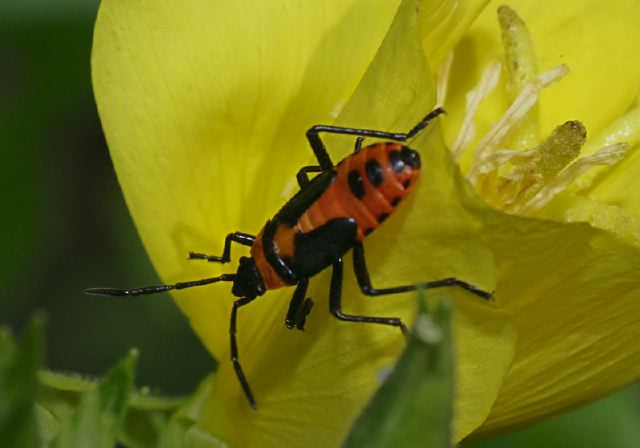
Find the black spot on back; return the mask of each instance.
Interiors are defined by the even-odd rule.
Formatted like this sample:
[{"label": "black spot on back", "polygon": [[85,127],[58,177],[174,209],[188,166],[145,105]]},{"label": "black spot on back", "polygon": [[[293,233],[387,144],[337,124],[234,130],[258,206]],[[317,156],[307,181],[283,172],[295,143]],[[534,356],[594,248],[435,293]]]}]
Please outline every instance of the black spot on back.
[{"label": "black spot on back", "polygon": [[378,222],[381,223],[385,221],[389,216],[389,213],[381,213],[377,218]]},{"label": "black spot on back", "polygon": [[365,171],[368,179],[371,184],[376,187],[383,183],[383,171],[380,165],[377,160],[371,159],[366,162],[365,167]]},{"label": "black spot on back", "polygon": [[403,185],[405,189],[409,187],[411,183],[412,182],[408,179],[404,181]]},{"label": "black spot on back", "polygon": [[365,192],[363,183],[362,178],[360,174],[357,170],[353,170],[348,173],[348,181],[350,189],[352,193],[356,198],[360,199],[364,196]]},{"label": "black spot on back", "polygon": [[372,231],[373,233],[374,228],[368,228],[366,229],[365,229],[363,233],[364,233],[365,236],[369,235]]},{"label": "black spot on back", "polygon": [[402,198],[399,196],[398,196],[391,201],[391,205],[394,207],[396,207],[400,202]]},{"label": "black spot on back", "polygon": [[394,150],[395,151],[390,151],[388,154],[388,158],[391,166],[393,170],[397,173],[399,173],[404,169],[405,165],[404,161],[403,161],[401,156],[400,151]]}]

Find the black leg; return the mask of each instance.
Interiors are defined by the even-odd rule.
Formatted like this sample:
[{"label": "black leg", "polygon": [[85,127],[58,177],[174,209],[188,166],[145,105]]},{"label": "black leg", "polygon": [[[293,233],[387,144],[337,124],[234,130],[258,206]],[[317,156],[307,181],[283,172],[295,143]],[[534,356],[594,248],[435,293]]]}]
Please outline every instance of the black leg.
[{"label": "black leg", "polygon": [[307,138],[320,166],[324,170],[332,168],[333,164],[322,141],[319,136],[320,132],[349,135],[353,135],[361,137],[371,137],[403,142],[413,137],[419,132],[427,126],[429,122],[439,115],[445,112],[443,108],[436,108],[428,114],[409,131],[406,133],[397,133],[380,131],[363,129],[350,128],[322,125],[317,125],[310,128],[306,133]]},{"label": "black leg", "polygon": [[[298,183],[301,189],[305,187],[309,182],[308,173],[319,173],[323,171],[322,167],[318,165],[303,166],[298,172],[296,176]],[[354,152],[358,152],[361,148],[365,137],[357,137],[354,147]]]},{"label": "black leg", "polygon": [[306,318],[310,312],[314,302],[310,298],[306,298],[309,280],[307,279],[302,279],[297,285],[289,306],[289,308],[285,320],[285,324],[288,329],[296,328],[299,330],[303,331]]},{"label": "black leg", "polygon": [[301,189],[305,187],[310,181],[308,177],[308,173],[319,173],[323,171],[321,167],[316,165],[310,166],[305,166],[301,168],[298,172],[296,176],[298,183]]},{"label": "black leg", "polygon": [[354,269],[358,283],[363,293],[370,296],[376,296],[400,293],[422,289],[430,289],[451,286],[459,287],[468,291],[484,299],[491,299],[492,294],[473,285],[453,277],[427,282],[409,285],[377,289],[372,286],[366,264],[363,243],[357,242],[353,249],[353,259]]},{"label": "black leg", "polygon": [[408,329],[399,318],[395,318],[377,317],[350,315],[342,313],[341,308],[342,278],[343,280],[343,263],[340,257],[333,265],[329,296],[330,311],[337,319],[345,321],[353,322],[372,323],[381,324],[399,327],[404,335],[408,334]]},{"label": "black leg", "polygon": [[230,262],[231,244],[232,242],[251,247],[255,240],[255,236],[239,232],[235,232],[227,235],[222,256],[207,255],[202,253],[190,252],[189,253],[188,259],[193,260],[193,259],[204,260],[211,262],[227,263]]},{"label": "black leg", "polygon": [[238,350],[236,338],[237,329],[236,331],[237,312],[238,308],[247,304],[254,300],[254,298],[241,298],[234,302],[231,314],[230,323],[230,340],[231,360],[236,373],[236,375],[247,398],[251,406],[255,410],[257,410],[257,404],[242,368],[239,361]]},{"label": "black leg", "polygon": [[174,284],[158,285],[127,289],[107,288],[89,288],[84,291],[86,294],[104,296],[138,296],[159,293],[171,290],[178,290],[197,286],[201,286],[223,281],[233,281],[235,278],[235,274],[223,274],[221,276],[186,282],[179,282]]}]

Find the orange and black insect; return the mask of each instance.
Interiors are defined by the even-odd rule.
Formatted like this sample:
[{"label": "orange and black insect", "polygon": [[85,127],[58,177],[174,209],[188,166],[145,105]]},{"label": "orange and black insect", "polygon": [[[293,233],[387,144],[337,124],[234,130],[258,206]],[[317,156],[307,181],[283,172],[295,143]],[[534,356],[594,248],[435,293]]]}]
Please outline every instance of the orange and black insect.
[{"label": "orange and black insect", "polygon": [[[353,249],[353,265],[358,284],[365,295],[374,296],[401,293],[413,290],[451,286],[461,287],[482,298],[490,298],[491,294],[454,277],[434,281],[379,289],[372,286],[365,261],[363,239],[380,225],[410,193],[420,173],[421,163],[419,153],[402,144],[426,127],[430,121],[445,111],[437,107],[407,133],[395,133],[370,130],[318,125],[309,129],[306,134],[319,165],[301,167],[297,175],[300,190],[268,221],[256,236],[236,231],[227,235],[221,256],[191,252],[188,258],[223,263],[230,262],[231,242],[251,247],[251,257],[240,257],[236,273],[193,281],[129,289],[91,288],[85,291],[89,294],[108,296],[136,296],[205,285],[222,281],[233,282],[232,294],[239,298],[233,304],[230,320],[231,360],[242,388],[251,406],[257,410],[257,404],[239,361],[236,333],[237,311],[269,290],[296,285],[285,319],[285,325],[290,329],[296,328],[302,330],[313,305],[312,299],[306,297],[310,278],[327,268],[333,269],[329,290],[330,312],[341,321],[375,323],[399,327],[405,334],[407,330],[399,318],[379,317],[346,314],[341,311],[341,298],[344,254]],[[321,132],[357,136],[354,152],[337,164],[333,164],[320,137]],[[363,139],[368,137],[389,140],[362,148]],[[310,180],[309,173],[319,173]]]}]

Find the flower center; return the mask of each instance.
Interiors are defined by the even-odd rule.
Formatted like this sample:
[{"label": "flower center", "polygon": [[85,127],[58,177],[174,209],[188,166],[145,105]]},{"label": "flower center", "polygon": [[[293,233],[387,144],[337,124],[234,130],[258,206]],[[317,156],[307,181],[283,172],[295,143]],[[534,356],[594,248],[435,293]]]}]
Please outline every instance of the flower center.
[{"label": "flower center", "polygon": [[[581,176],[598,165],[611,165],[617,163],[631,149],[628,143],[610,144],[585,157],[580,157],[587,138],[586,129],[580,121],[572,120],[558,126],[545,138],[540,138],[538,103],[541,89],[564,77],[570,71],[566,65],[560,65],[538,75],[536,57],[531,37],[524,23],[511,8],[502,5],[498,10],[506,63],[506,87],[512,103],[475,147],[471,166],[466,175],[478,194],[491,206],[507,212],[522,215],[534,215]],[[476,134],[474,118],[481,103],[497,86],[503,66],[498,62],[493,62],[488,65],[476,87],[467,93],[465,116],[458,135],[450,148],[456,160],[468,149]],[[439,104],[444,103],[452,58],[447,58],[438,74]]]}]

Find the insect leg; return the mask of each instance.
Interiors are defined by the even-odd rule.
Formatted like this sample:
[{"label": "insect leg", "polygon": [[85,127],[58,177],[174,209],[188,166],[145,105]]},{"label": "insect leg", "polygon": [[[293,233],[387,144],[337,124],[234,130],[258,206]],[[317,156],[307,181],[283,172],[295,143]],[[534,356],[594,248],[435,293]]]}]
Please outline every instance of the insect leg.
[{"label": "insect leg", "polygon": [[239,232],[235,232],[227,235],[225,239],[224,249],[222,256],[209,255],[201,253],[189,252],[188,260],[192,260],[194,259],[205,260],[211,262],[228,263],[230,260],[231,243],[234,242],[243,245],[251,247],[255,240],[255,236]]},{"label": "insect leg", "polygon": [[370,296],[376,296],[400,293],[422,289],[429,289],[452,286],[459,287],[468,291],[484,299],[491,299],[492,293],[483,290],[472,284],[453,277],[422,283],[377,289],[372,286],[369,274],[367,270],[363,244],[359,242],[353,246],[353,263],[354,269],[358,283],[363,293]]},{"label": "insect leg", "polygon": [[408,334],[408,330],[404,323],[398,318],[377,317],[356,315],[342,314],[341,307],[342,282],[343,276],[343,263],[340,257],[333,265],[329,296],[330,311],[337,319],[351,322],[374,323],[399,327],[403,334]]},{"label": "insect leg", "polygon": [[307,173],[318,173],[323,171],[322,167],[315,165],[310,166],[305,166],[301,168],[298,172],[296,176],[298,183],[301,189],[305,187],[310,181]]},{"label": "insect leg", "polygon": [[223,281],[233,281],[235,278],[235,274],[223,274],[221,276],[192,281],[180,282],[173,284],[158,285],[135,288],[128,289],[106,288],[89,288],[84,291],[86,294],[104,296],[135,296],[159,293],[171,290],[178,290],[197,286],[201,286]]},{"label": "insect leg", "polygon": [[240,383],[245,395],[253,409],[257,411],[257,404],[242,368],[239,361],[237,342],[236,338],[237,328],[236,330],[237,312],[238,308],[247,304],[254,300],[254,298],[241,298],[234,302],[231,314],[230,323],[230,340],[231,360],[238,379]]},{"label": "insect leg", "polygon": [[328,132],[325,128],[333,128],[330,126],[317,125],[312,127],[306,132],[306,136],[317,160],[322,170],[326,170],[331,169],[334,165],[328,153],[324,144],[317,133],[325,131]]},{"label": "insect leg", "polygon": [[316,125],[310,128],[306,133],[307,138],[322,169],[325,170],[332,168],[333,164],[328,154],[325,146],[319,136],[319,132],[348,135],[353,135],[361,137],[371,137],[403,142],[413,137],[422,130],[435,118],[439,115],[445,113],[444,108],[436,108],[419,121],[412,129],[405,133],[397,133],[373,130],[352,128],[324,125]]},{"label": "insect leg", "polygon": [[303,331],[306,318],[310,312],[313,305],[313,301],[306,297],[308,286],[308,279],[305,278],[299,281],[292,298],[289,307],[285,320],[285,324],[288,329],[296,328],[299,330]]}]

